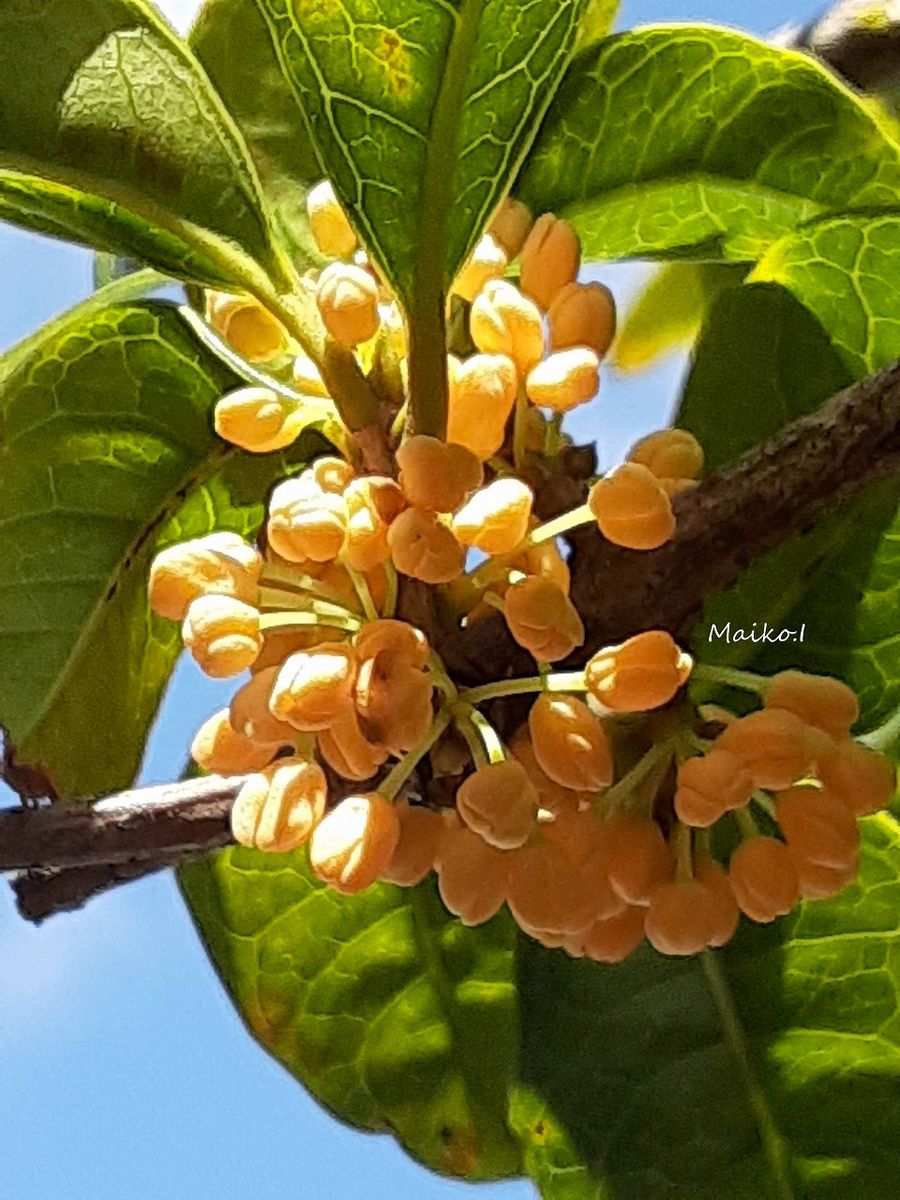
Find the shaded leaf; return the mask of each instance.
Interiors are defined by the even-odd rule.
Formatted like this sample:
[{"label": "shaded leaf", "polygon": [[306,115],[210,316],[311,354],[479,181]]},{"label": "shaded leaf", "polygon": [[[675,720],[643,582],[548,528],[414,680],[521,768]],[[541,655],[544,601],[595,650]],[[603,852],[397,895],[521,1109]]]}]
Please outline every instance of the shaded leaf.
[{"label": "shaded leaf", "polygon": [[650,365],[661,355],[689,346],[699,333],[706,315],[721,291],[742,282],[746,271],[742,265],[699,262],[670,262],[655,271],[628,311],[615,340],[611,361],[618,370],[628,372],[640,370]]},{"label": "shaded leaf", "polygon": [[754,261],[770,243],[801,222],[826,210],[892,204],[900,184],[900,151],[869,109],[810,57],[766,45],[737,33],[710,27],[671,26],[641,29],[612,37],[577,58],[564,79],[516,185],[517,194],[536,212],[551,210],[574,221],[590,258],[691,257]]},{"label": "shaded leaf", "polygon": [[[574,961],[522,939],[519,952],[523,1088],[514,1110],[531,1169],[549,1200],[757,1200],[761,1198],[820,1200],[890,1200],[895,1194],[900,1157],[894,1132],[900,1119],[900,1034],[895,1017],[900,965],[896,947],[896,913],[900,900],[900,834],[892,817],[867,820],[860,882],[835,901],[804,905],[793,918],[766,928],[744,924],[735,942],[706,959],[672,960],[645,949],[615,968]],[[595,1177],[593,1190],[586,1187],[585,1168]]]},{"label": "shaded leaf", "polygon": [[519,166],[574,46],[586,0],[491,0],[348,1],[340,5],[324,5],[314,0],[256,0],[269,23],[282,67],[296,91],[326,175],[332,180],[367,245],[411,310],[437,303]]},{"label": "shaded leaf", "polygon": [[301,270],[322,260],[309,231],[304,200],[309,187],[322,177],[305,122],[290,87],[280,69],[268,28],[255,0],[206,0],[189,35],[190,46],[238,125],[250,149],[266,195],[283,240],[291,248],[296,266]]},{"label": "shaded leaf", "polygon": [[282,256],[272,239],[257,179],[238,132],[199,65],[145,0],[19,0],[0,14],[0,217],[33,229],[141,259],[180,276],[212,283],[247,283],[262,266],[279,283],[285,278]]},{"label": "shaded leaf", "polygon": [[[147,729],[180,646],[179,628],[148,613],[145,582],[152,555],[164,545],[221,528],[251,534],[260,522],[265,489],[285,468],[281,456],[248,456],[225,446],[211,431],[211,409],[218,397],[239,380],[224,364],[199,345],[174,308],[161,302],[86,309],[56,324],[4,380],[0,406],[0,549],[5,571],[0,588],[0,724],[7,728],[21,760],[41,764],[63,798],[96,795],[129,785],[140,761]],[[316,438],[297,445],[297,457],[308,456]]]},{"label": "shaded leaf", "polygon": [[475,1180],[507,1177],[520,1173],[520,1153],[506,1126],[507,1094],[514,1068],[517,1030],[512,921],[506,915],[479,929],[467,930],[446,913],[431,882],[409,890],[378,884],[359,896],[344,897],[318,883],[308,869],[305,851],[277,856],[236,847],[182,868],[181,882],[199,929],[233,999],[254,1037],[341,1119],[368,1130],[391,1130],[412,1155],[434,1170]]}]

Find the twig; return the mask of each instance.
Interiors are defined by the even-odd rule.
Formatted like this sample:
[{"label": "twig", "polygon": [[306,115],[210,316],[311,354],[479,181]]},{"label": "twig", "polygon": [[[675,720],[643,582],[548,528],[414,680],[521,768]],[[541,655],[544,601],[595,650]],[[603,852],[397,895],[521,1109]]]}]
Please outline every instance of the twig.
[{"label": "twig", "polygon": [[824,16],[803,27],[786,29],[776,40],[799,49],[808,50],[849,83],[866,92],[877,92],[890,89],[900,83],[900,5],[894,0],[839,0]]}]

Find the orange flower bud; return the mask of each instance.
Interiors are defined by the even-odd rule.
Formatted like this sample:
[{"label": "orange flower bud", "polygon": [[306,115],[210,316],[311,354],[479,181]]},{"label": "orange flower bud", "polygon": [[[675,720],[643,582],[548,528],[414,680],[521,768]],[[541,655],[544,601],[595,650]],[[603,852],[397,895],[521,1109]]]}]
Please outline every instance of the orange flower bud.
[{"label": "orange flower bud", "polygon": [[505,439],[506,426],[515,403],[517,388],[517,370],[511,358],[500,354],[477,354],[457,366],[450,379],[447,436],[448,441],[467,448],[482,462],[499,452]]},{"label": "orange flower bud", "polygon": [[657,549],[671,539],[675,531],[675,522],[670,499],[654,475],[644,465],[627,463],[616,468],[592,486],[588,501],[601,533],[614,544],[637,550]]},{"label": "orange flower bud", "polygon": [[680,649],[671,636],[666,631],[649,631],[635,636],[620,645],[605,648],[592,657],[586,668],[586,681],[591,694],[607,708],[621,712],[639,712],[650,711],[669,703],[688,679],[693,663],[691,657]]},{"label": "orange flower bud", "polygon": [[406,439],[397,450],[396,459],[399,470],[399,484],[407,500],[416,508],[446,513],[455,511],[483,481],[483,470],[480,460],[469,450],[426,435],[418,435]]},{"label": "orange flower bud", "polygon": [[430,650],[428,639],[422,631],[405,621],[394,619],[381,619],[367,623],[355,636],[353,642],[360,663],[378,656],[380,665],[392,669],[399,665],[423,669],[426,665]]},{"label": "orange flower bud", "polygon": [[806,900],[823,900],[835,897],[855,882],[858,865],[853,864],[840,868],[823,867],[794,855],[794,861],[799,881],[799,895]]},{"label": "orange flower bud", "polygon": [[527,534],[534,498],[532,490],[524,482],[512,477],[499,478],[476,492],[452,519],[453,532],[461,544],[478,549],[489,555],[505,554],[515,549]]},{"label": "orange flower bud", "polygon": [[616,328],[616,308],[613,296],[609,289],[600,283],[583,284],[572,282],[561,289],[554,299],[548,311],[551,349],[560,350],[581,346],[591,348],[601,360],[606,355],[614,339]]},{"label": "orange flower bud", "polygon": [[250,740],[233,729],[229,721],[229,710],[226,708],[212,715],[200,727],[194,737],[191,747],[191,757],[205,771],[224,775],[241,774],[258,770],[270,763],[278,748],[278,743],[268,744]]},{"label": "orange flower bud", "polygon": [[317,764],[297,759],[281,759],[246,781],[239,792],[231,812],[232,835],[239,844],[269,852],[284,853],[294,850],[306,842],[322,818],[325,810],[327,784],[324,775]]},{"label": "orange flower bud", "polygon": [[326,399],[330,398],[329,393],[318,367],[308,356],[301,354],[294,358],[292,366],[292,383],[295,390],[305,396]]},{"label": "orange flower bud", "polygon": [[646,905],[656,888],[671,878],[674,868],[674,860],[660,829],[655,821],[621,813],[609,819],[603,828],[603,857],[612,889],[627,904]]},{"label": "orange flower bud", "polygon": [[314,874],[334,889],[345,894],[354,894],[363,891],[376,881],[388,867],[399,841],[400,825],[395,807],[376,792],[345,798],[315,828],[310,842],[309,859]]},{"label": "orange flower bud", "polygon": [[545,693],[538,697],[529,713],[529,729],[535,756],[542,770],[555,782],[574,791],[595,791],[608,787],[613,779],[613,766],[609,743],[602,725],[585,704],[573,696]]},{"label": "orange flower bud", "polygon": [[660,953],[671,956],[687,956],[697,954],[708,946],[716,929],[710,911],[710,891],[698,880],[680,880],[663,884],[652,894],[645,918],[645,933],[648,941]]},{"label": "orange flower bud", "polygon": [[820,758],[817,765],[817,774],[828,791],[844,803],[851,813],[859,817],[873,814],[889,806],[896,792],[897,776],[895,768],[887,757],[864,745],[850,740],[839,743],[829,754]]},{"label": "orange flower bud", "polygon": [[467,778],[457,791],[456,798],[457,809],[462,820],[489,844],[499,849],[510,850],[524,845],[533,829],[539,803],[539,798],[522,765],[514,759],[482,766]]},{"label": "orange flower bud", "polygon": [[564,592],[553,583],[537,577],[529,577],[510,586],[506,592],[504,602],[504,615],[513,638],[539,661],[555,662],[565,658],[584,641],[585,633],[583,624],[576,610]]},{"label": "orange flower bud", "polygon": [[336,258],[345,258],[352,254],[357,244],[356,236],[330,182],[326,180],[313,187],[307,195],[306,208],[312,234],[318,248],[324,256]]},{"label": "orange flower bud", "polygon": [[525,377],[544,355],[544,339],[541,311],[513,285],[503,279],[488,282],[472,304],[470,315],[470,333],[477,348],[484,353],[505,355],[514,361],[520,376]]},{"label": "orange flower bud", "polygon": [[389,864],[380,877],[383,881],[404,887],[412,887],[422,882],[433,868],[443,831],[443,823],[440,814],[420,805],[413,806],[402,800],[395,805],[400,827],[399,841]]},{"label": "orange flower bud", "polygon": [[619,913],[594,923],[580,937],[584,955],[596,962],[610,964],[622,962],[633,953],[644,940],[646,910],[642,907],[626,907]]},{"label": "orange flower bud", "polygon": [[450,583],[462,573],[465,560],[465,552],[452,531],[446,527],[434,513],[411,508],[401,513],[391,525],[388,536],[393,562],[398,572],[431,584]]},{"label": "orange flower bud", "polygon": [[684,824],[699,828],[709,828],[727,812],[742,808],[749,802],[754,788],[753,778],[742,759],[724,749],[716,748],[706,755],[687,759],[679,768],[674,802],[676,814]]},{"label": "orange flower bud", "polygon": [[658,479],[696,480],[702,472],[704,461],[704,450],[692,434],[683,429],[667,429],[646,436],[637,443],[628,454],[628,461],[645,466]]},{"label": "orange flower bud", "polygon": [[503,248],[490,233],[486,233],[475,247],[468,261],[464,264],[452,286],[452,292],[471,303],[489,280],[502,278],[506,271],[508,264],[507,256]]},{"label": "orange flower bud", "polygon": [[448,811],[442,815],[443,825],[435,859],[440,894],[446,908],[466,926],[475,926],[485,923],[499,911],[507,897],[510,856],[489,845],[477,834],[461,822],[455,811]]},{"label": "orange flower bud", "polygon": [[255,743],[285,745],[293,743],[297,732],[289,725],[276,719],[269,709],[270,698],[280,667],[280,659],[278,664],[256,670],[251,679],[235,693],[230,705],[230,722],[234,731]]},{"label": "orange flower bud", "polygon": [[343,552],[345,561],[356,571],[369,571],[389,559],[388,529],[391,520],[402,509],[404,502],[400,489],[393,481],[384,477],[364,477],[353,481],[347,486],[344,496],[348,517],[346,540]]},{"label": "orange flower bud", "polygon": [[347,506],[342,496],[319,490],[313,491],[308,478],[302,477],[281,482],[272,492],[267,529],[270,546],[281,556],[291,562],[304,562],[307,558],[317,562],[325,562],[337,556],[344,546],[348,522]]},{"label": "orange flower bud", "polygon": [[596,871],[588,864],[577,864],[560,845],[548,841],[536,841],[511,854],[508,897],[509,908],[519,925],[526,931],[539,930],[554,933],[575,933],[584,929],[596,919],[597,895],[595,885]]},{"label": "orange flower bud", "polygon": [[772,678],[766,690],[765,706],[777,708],[791,712],[807,724],[822,730],[834,739],[842,739],[848,736],[851,727],[859,718],[859,705],[855,693],[845,684],[839,680],[824,676],[810,675],[797,671],[786,671]]},{"label": "orange flower bud", "polygon": [[299,477],[312,495],[316,490],[337,495],[343,494],[355,478],[353,467],[343,459],[333,456],[323,456],[316,459]]},{"label": "orange flower bud", "polygon": [[362,782],[373,778],[388,756],[387,749],[369,739],[361,727],[358,715],[352,706],[347,706],[338,713],[329,727],[318,734],[318,748],[323,759],[338,775],[347,780]]},{"label": "orange flower bud", "polygon": [[546,212],[536,221],[521,251],[521,286],[524,293],[531,298],[546,312],[550,307],[561,290],[576,279],[580,264],[581,251],[579,239],[568,222]]},{"label": "orange flower bud", "polygon": [[525,575],[538,577],[553,584],[568,596],[570,591],[571,577],[568,564],[554,541],[546,541],[528,547],[514,556],[510,561],[510,568],[519,570]]},{"label": "orange flower bud", "polygon": [[156,613],[171,620],[183,620],[191,603],[200,596],[216,594],[230,596],[248,603],[255,603],[262,561],[257,551],[234,533],[217,533],[168,547],[156,556],[151,567],[149,581],[149,598],[151,606]]},{"label": "orange flower bud", "polygon": [[316,732],[329,728],[344,708],[350,704],[356,669],[355,657],[351,648],[343,644],[326,643],[292,654],[281,667],[274,683],[269,704],[272,715],[303,732]]},{"label": "orange flower bud", "polygon": [[526,386],[528,398],[533,404],[551,409],[557,413],[565,413],[593,399],[600,386],[600,360],[593,350],[582,347],[555,352],[537,364],[528,375]]},{"label": "orange flower bud", "polygon": [[809,773],[817,755],[830,749],[830,740],[805,724],[793,714],[781,709],[767,708],[750,714],[736,721],[725,729],[715,742],[716,748],[730,751],[745,763],[757,787],[776,790],[784,790]]},{"label": "orange flower bud", "polygon": [[184,644],[204,672],[214,678],[223,678],[241,673],[253,664],[262,647],[258,609],[226,595],[201,595],[191,603],[182,627],[182,636]]},{"label": "orange flower bud", "polygon": [[225,395],[217,402],[214,412],[214,427],[219,436],[228,442],[250,452],[265,453],[281,449],[292,444],[309,421],[301,406],[266,387],[247,386]]},{"label": "orange flower bud", "polygon": [[814,787],[794,787],[778,795],[776,799],[776,813],[778,822],[795,863],[805,862],[813,866],[842,871],[857,867],[859,854],[859,830],[854,816],[839,798],[822,789]]},{"label": "orange flower bud", "polygon": [[527,207],[520,201],[507,197],[502,203],[489,226],[489,231],[505,252],[510,261],[517,257],[525,243],[532,226],[532,217]]},{"label": "orange flower bud", "polygon": [[393,754],[400,755],[414,748],[426,735],[433,719],[433,687],[430,675],[403,662],[382,654],[363,662],[360,668],[355,693],[357,709],[366,722],[369,734]]},{"label": "orange flower bud", "polygon": [[710,896],[710,902],[708,910],[713,929],[708,944],[713,947],[720,947],[730,942],[738,927],[740,916],[740,911],[729,880],[728,874],[719,863],[704,855],[699,855],[695,862],[694,877],[705,886]]},{"label": "orange flower bud", "polygon": [[792,910],[799,898],[799,881],[796,867],[789,849],[784,843],[769,837],[754,837],[742,843],[732,855],[729,866],[729,880],[736,900],[741,910],[752,919],[760,923],[768,923]]},{"label": "orange flower bud", "polygon": [[367,271],[357,266],[336,262],[325,268],[319,279],[316,297],[320,314],[329,333],[342,345],[352,348],[372,338],[378,330],[380,319],[378,306],[379,292],[377,283]]},{"label": "orange flower bud", "polygon": [[509,747],[512,754],[521,764],[525,770],[531,784],[537,791],[541,808],[553,814],[564,812],[568,813],[577,803],[577,794],[552,780],[538,764],[530,738],[527,726],[522,726],[511,739]]},{"label": "orange flower bud", "polygon": [[240,296],[224,293],[208,292],[206,296],[207,318],[210,324],[235,351],[249,363],[262,363],[270,361],[286,351],[287,341],[284,328],[259,302],[249,296]]}]

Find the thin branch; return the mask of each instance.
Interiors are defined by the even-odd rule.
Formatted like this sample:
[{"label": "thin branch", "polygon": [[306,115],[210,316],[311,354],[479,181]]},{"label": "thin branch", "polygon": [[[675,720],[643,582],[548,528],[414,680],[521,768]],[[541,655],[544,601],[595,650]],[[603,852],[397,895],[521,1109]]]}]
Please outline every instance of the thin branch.
[{"label": "thin branch", "polygon": [[776,40],[799,49],[808,50],[849,83],[866,92],[884,91],[900,85],[900,5],[894,0],[840,0],[820,18],[801,28],[791,27],[782,31]]},{"label": "thin branch", "polygon": [[[745,569],[763,555],[809,529],[819,517],[880,480],[900,476],[900,363],[835,396],[815,413],[794,422],[677,501],[678,528],[674,540],[656,552],[636,553],[613,547],[591,530],[577,536],[573,561],[573,595],[590,634],[583,657],[598,645],[616,642],[647,628],[664,628],[684,637],[700,614],[705,597],[734,585]],[[0,813],[0,871],[26,871],[14,884],[23,915],[35,920],[77,905],[100,890],[227,845],[231,841],[228,816],[241,779],[210,777],[114,795],[90,807],[22,809]],[[533,671],[531,659],[513,642],[501,617],[482,620],[439,645],[446,664],[458,682],[474,684]],[[408,601],[417,619],[430,618],[430,593],[412,588]]]}]

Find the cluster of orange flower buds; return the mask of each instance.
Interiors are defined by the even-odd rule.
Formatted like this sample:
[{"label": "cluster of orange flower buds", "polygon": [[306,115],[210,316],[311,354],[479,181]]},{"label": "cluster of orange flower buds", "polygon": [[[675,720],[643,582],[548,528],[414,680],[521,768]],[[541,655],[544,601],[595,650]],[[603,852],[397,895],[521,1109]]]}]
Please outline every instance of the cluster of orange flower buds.
[{"label": "cluster of orange flower buds", "polygon": [[[529,455],[543,453],[557,417],[593,399],[615,331],[615,302],[606,287],[579,281],[580,245],[568,223],[506,201],[452,286],[476,353],[461,361],[449,355],[447,437],[384,431],[385,474],[362,473],[354,456],[321,458],[273,488],[259,548],[221,532],[164,550],[153,563],[148,593],[157,614],[182,623],[183,642],[203,671],[214,677],[243,677],[229,705],[203,723],[192,744],[193,759],[204,770],[246,776],[231,814],[236,842],[281,854],[305,847],[314,874],[341,893],[359,892],[377,881],[414,887],[434,871],[445,906],[468,925],[485,922],[506,905],[523,931],[546,945],[603,962],[619,962],[645,940],[664,954],[691,954],[729,942],[742,915],[764,923],[790,911],[798,901],[831,897],[855,879],[859,850],[858,819],[887,804],[896,782],[889,763],[850,735],[859,714],[854,693],[837,681],[790,672],[748,685],[764,702],[747,716],[694,708],[686,687],[699,668],[666,631],[652,630],[596,651],[580,669],[553,672],[586,641],[559,538],[578,525],[593,523],[609,541],[632,550],[653,550],[673,538],[678,495],[696,486],[703,469],[703,450],[689,432],[668,429],[638,441],[623,463],[593,484],[580,507],[542,525],[536,516]],[[279,386],[245,386],[218,401],[214,426],[225,440],[259,454],[285,449],[308,423],[309,405],[332,403],[318,368],[253,299],[209,294],[207,319],[245,360],[268,365]],[[389,340],[406,403],[406,337],[399,308],[376,275],[330,185],[322,184],[308,195],[309,227],[328,266],[307,276],[325,331],[367,367]],[[449,633],[499,610],[514,641],[535,659],[538,674],[467,689],[452,679],[424,632],[395,615],[403,577],[431,589],[410,588],[433,633]],[[504,742],[481,706],[512,695],[533,695],[527,718]]]}]

